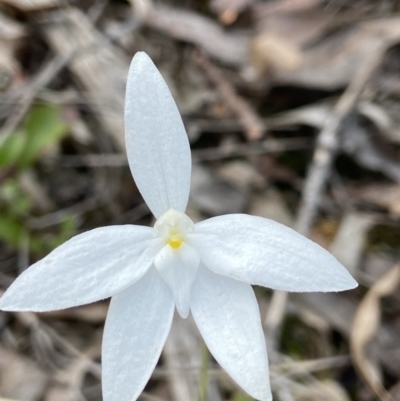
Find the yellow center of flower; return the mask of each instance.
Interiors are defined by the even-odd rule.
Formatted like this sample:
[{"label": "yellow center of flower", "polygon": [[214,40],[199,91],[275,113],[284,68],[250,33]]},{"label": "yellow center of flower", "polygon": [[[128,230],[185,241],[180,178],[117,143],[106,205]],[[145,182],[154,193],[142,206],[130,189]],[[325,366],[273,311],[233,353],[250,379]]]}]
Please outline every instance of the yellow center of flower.
[{"label": "yellow center of flower", "polygon": [[183,239],[181,235],[179,227],[175,226],[171,226],[173,227],[169,227],[169,236],[167,240],[167,243],[174,249],[179,249],[183,241]]},{"label": "yellow center of flower", "polygon": [[167,242],[172,248],[176,250],[176,249],[180,249],[179,248],[183,242],[183,238],[179,238],[181,239],[175,240],[168,239]]},{"label": "yellow center of flower", "polygon": [[194,224],[188,216],[181,212],[177,211],[173,209],[171,209],[159,217],[154,227],[155,236],[159,236],[165,240],[167,244],[171,246],[175,250],[179,249],[182,244],[185,240],[187,234],[194,231]]}]

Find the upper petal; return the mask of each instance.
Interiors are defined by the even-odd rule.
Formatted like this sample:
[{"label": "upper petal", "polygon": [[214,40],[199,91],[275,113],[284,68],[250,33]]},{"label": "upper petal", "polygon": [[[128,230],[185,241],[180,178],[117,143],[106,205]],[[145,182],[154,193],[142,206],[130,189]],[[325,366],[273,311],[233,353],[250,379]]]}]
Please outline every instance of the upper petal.
[{"label": "upper petal", "polygon": [[268,401],[272,400],[270,388],[267,354],[264,335],[261,326],[259,308],[252,289],[250,285],[225,277],[216,274],[201,266],[192,290],[191,309],[194,319],[210,351],[217,361],[238,384],[253,397],[262,401]]},{"label": "upper petal", "polygon": [[124,291],[112,298],[104,330],[102,350],[102,357],[103,377],[102,384],[104,401],[133,401],[137,399],[148,381],[157,363],[171,326],[174,309],[174,304],[171,293],[153,267],[139,281]]},{"label": "upper petal", "polygon": [[216,217],[196,224],[196,233],[193,237],[193,242],[200,254],[202,262],[214,272],[232,277],[251,284],[261,285],[279,290],[300,292],[323,291],[339,291],[351,289],[357,286],[357,283],[343,266],[328,252],[320,246],[289,228],[269,219],[247,215],[236,214]]},{"label": "upper petal", "polygon": [[184,212],[188,201],[190,187],[191,167],[191,159],[189,141],[179,112],[167,85],[156,67],[146,53],[138,52],[133,59],[129,71],[126,92],[125,113],[126,146],[130,168],[139,190],[150,209],[157,218],[171,208]]},{"label": "upper petal", "polygon": [[182,243],[178,250],[172,249],[170,245],[165,245],[157,255],[155,259],[154,263],[159,273],[171,290],[173,295],[178,312],[183,318],[187,317],[189,313],[191,291],[192,285],[197,274],[197,270],[200,263],[200,259],[199,255],[195,249],[185,243]]},{"label": "upper petal", "polygon": [[98,228],[76,236],[57,248],[44,258],[30,267],[15,280],[0,300],[0,309],[11,311],[45,311],[62,309],[93,302],[107,298],[123,290],[144,275],[153,262],[159,240],[153,238],[151,229],[147,227],[124,225]]}]

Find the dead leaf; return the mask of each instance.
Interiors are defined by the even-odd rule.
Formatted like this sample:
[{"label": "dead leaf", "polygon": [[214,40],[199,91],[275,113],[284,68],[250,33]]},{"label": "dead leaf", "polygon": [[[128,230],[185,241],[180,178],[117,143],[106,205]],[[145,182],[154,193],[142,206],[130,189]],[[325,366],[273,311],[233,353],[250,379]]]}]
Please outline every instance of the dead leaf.
[{"label": "dead leaf", "polygon": [[224,163],[218,170],[218,176],[225,181],[236,185],[241,188],[245,189],[249,189],[250,187],[263,188],[264,186],[264,178],[256,169],[252,164],[247,161],[241,160],[242,161],[237,160]]},{"label": "dead leaf", "polygon": [[84,359],[75,359],[66,369],[56,372],[53,382],[46,394],[45,401],[84,401],[84,397],[82,395],[81,390],[88,365]]},{"label": "dead leaf", "polygon": [[400,186],[391,184],[373,184],[362,188],[358,188],[355,192],[354,195],[361,201],[367,202],[377,206],[388,210],[392,217],[396,218],[400,218]]},{"label": "dead leaf", "polygon": [[19,72],[19,65],[15,58],[14,53],[19,40],[25,35],[26,31],[22,24],[20,24],[0,12],[0,46],[1,50],[0,55],[0,90],[4,90],[9,87]]},{"label": "dead leaf", "polygon": [[147,26],[160,31],[176,39],[195,44],[209,55],[228,64],[242,66],[247,64],[248,58],[249,34],[237,31],[226,33],[221,26],[212,20],[194,12],[176,8],[171,8],[158,4],[150,5],[150,2],[144,2],[141,0],[129,0],[132,4],[136,16],[142,19]]},{"label": "dead leaf", "polygon": [[36,401],[41,399],[48,383],[48,377],[33,361],[23,356],[12,351],[0,348],[0,388],[1,394],[5,397],[18,400],[31,401]]},{"label": "dead leaf", "polygon": [[250,6],[257,2],[254,0],[213,0],[210,4],[210,9],[218,15],[221,22],[226,25],[230,25],[234,23],[237,19],[240,13]]},{"label": "dead leaf", "polygon": [[343,388],[336,382],[332,380],[327,380],[323,381],[316,381],[300,388],[297,391],[293,392],[295,401],[320,401],[322,398],[326,401],[350,401],[349,397]]},{"label": "dead leaf", "polygon": [[85,88],[85,94],[89,100],[91,105],[103,128],[113,139],[116,145],[125,150],[123,115],[123,96],[129,64],[123,54],[110,44],[91,22],[87,15],[74,6],[59,12],[58,11],[46,13],[46,18],[40,19],[40,27],[50,46],[57,55],[64,57],[71,55],[68,66],[75,79]]},{"label": "dead leaf", "polygon": [[276,17],[276,14],[281,13],[295,12],[302,11],[310,11],[318,6],[322,3],[322,0],[279,0],[281,1],[267,2],[259,2],[255,5],[254,10],[257,14],[256,15],[266,16],[267,15],[274,14]]},{"label": "dead leaf", "polygon": [[341,131],[341,149],[355,160],[360,165],[371,170],[380,172],[396,182],[400,183],[400,164],[397,153],[391,147],[385,146],[385,142],[378,142],[379,138],[375,135],[376,131],[365,126],[360,116],[352,114],[343,120]]},{"label": "dead leaf", "polygon": [[250,55],[252,64],[257,70],[258,74],[262,74],[266,72],[271,68],[289,70],[293,70],[299,68],[303,59],[302,53],[298,47],[281,37],[275,34],[266,32],[263,32],[253,38],[250,45]]},{"label": "dead leaf", "polygon": [[192,202],[202,211],[208,214],[215,215],[230,213],[238,213],[243,211],[248,199],[248,195],[249,191],[241,188],[233,184],[220,179],[212,170],[204,166],[195,163],[192,168],[191,193],[190,198]]},{"label": "dead leaf", "polygon": [[[0,401],[16,401],[18,400],[13,400],[4,398],[0,398]],[[18,401],[20,401],[19,399]]]},{"label": "dead leaf", "polygon": [[345,215],[340,224],[338,231],[330,248],[331,253],[348,269],[353,276],[357,277],[358,268],[361,260],[363,251],[366,243],[366,237],[369,230],[374,223],[374,218],[369,214],[353,212],[350,212]]},{"label": "dead leaf", "polygon": [[0,12],[0,40],[15,41],[21,39],[26,33],[25,27],[21,24]]},{"label": "dead leaf", "polygon": [[56,7],[62,4],[62,0],[0,0],[0,4],[2,3],[7,5],[12,6],[24,12],[37,11],[46,9]]},{"label": "dead leaf", "polygon": [[382,104],[379,104],[371,102],[361,102],[358,106],[358,110],[360,114],[366,117],[373,122],[383,136],[389,141],[395,144],[400,144],[400,127],[399,110],[396,103],[395,105],[391,102],[382,102]]},{"label": "dead leaf", "polygon": [[347,85],[372,53],[376,52],[383,47],[387,48],[400,40],[400,18],[390,18],[369,22],[338,24],[335,20],[323,13],[318,11],[309,13],[289,14],[273,15],[260,22],[260,29],[265,35],[274,34],[285,40],[294,47],[299,49],[302,54],[302,63],[295,69],[273,68],[272,75],[268,77],[278,84],[287,84],[318,88],[335,89]]},{"label": "dead leaf", "polygon": [[[311,309],[338,331],[346,338],[350,336],[351,328],[348,322],[352,322],[356,313],[357,307],[353,299],[336,293],[294,293],[290,296],[299,306]],[[398,374],[398,366],[400,366],[400,355],[397,353],[393,353],[393,349],[400,347],[400,341],[398,333],[398,328],[386,322],[379,327],[375,342],[371,343],[371,350],[385,367],[390,372],[394,375]]]},{"label": "dead leaf", "polygon": [[355,365],[361,376],[369,387],[381,401],[394,401],[393,397],[383,387],[377,367],[372,360],[368,357],[366,349],[375,336],[380,325],[381,319],[380,301],[382,297],[388,296],[394,293],[400,283],[400,264],[398,264],[380,278],[370,289],[360,304],[354,318],[350,338],[351,352]]},{"label": "dead leaf", "polygon": [[15,400],[3,398],[0,398],[0,401],[22,401],[20,400]]},{"label": "dead leaf", "polygon": [[276,221],[289,227],[293,227],[294,225],[293,217],[285,204],[285,201],[279,192],[273,189],[268,190],[262,193],[263,194],[253,196],[250,203],[249,210],[249,214],[266,218],[272,219]]}]

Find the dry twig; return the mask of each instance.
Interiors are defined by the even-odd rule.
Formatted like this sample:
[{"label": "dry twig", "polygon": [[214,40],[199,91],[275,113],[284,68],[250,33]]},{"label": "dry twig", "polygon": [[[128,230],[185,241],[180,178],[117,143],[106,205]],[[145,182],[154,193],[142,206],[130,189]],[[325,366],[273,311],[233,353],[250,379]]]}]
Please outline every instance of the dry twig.
[{"label": "dry twig", "polygon": [[400,283],[400,264],[397,264],[385,274],[373,285],[360,304],[355,315],[351,332],[350,340],[352,356],[356,367],[360,375],[371,390],[381,401],[395,401],[393,397],[386,391],[382,384],[381,380],[373,362],[366,356],[366,349],[378,330],[381,319],[380,302],[381,298],[394,294]]},{"label": "dry twig", "polygon": [[[235,157],[242,157],[299,150],[304,149],[309,149],[312,145],[311,141],[307,138],[290,138],[288,139],[268,139],[258,142],[239,144],[234,144],[225,147],[205,148],[192,151],[193,160],[202,161],[218,160]],[[129,165],[125,154],[88,154],[81,156],[67,156],[62,158],[62,167],[81,167],[85,166],[94,168],[99,167],[119,167]]]},{"label": "dry twig", "polygon": [[[355,106],[364,90],[366,85],[382,59],[385,48],[383,47],[378,51],[371,55],[369,59],[365,61],[364,66],[354,78],[348,87],[339,99],[334,109],[332,114],[326,121],[321,131],[318,136],[317,143],[312,162],[306,178],[302,196],[302,202],[300,206],[296,227],[298,232],[306,236],[308,236],[315,217],[317,212],[319,202],[325,186],[339,143],[339,138],[338,134],[340,126],[343,120]],[[288,294],[280,291],[275,291],[273,295],[266,322],[270,342],[275,346],[279,336],[281,324],[285,313],[287,302]]]},{"label": "dry twig", "polygon": [[70,54],[65,55],[59,55],[47,62],[35,77],[31,80],[30,84],[26,87],[21,95],[17,95],[15,101],[11,102],[16,105],[16,109],[10,113],[8,118],[4,124],[0,134],[0,144],[4,142],[7,137],[12,133],[22,120],[30,108],[38,91],[49,83],[60,71],[64,67],[68,61]]},{"label": "dry twig", "polygon": [[155,4],[148,0],[130,0],[136,17],[143,23],[150,27],[159,31],[173,38],[194,44],[211,56],[216,58],[227,64],[238,66],[244,66],[248,61],[248,57],[249,35],[243,32],[237,33],[228,33],[218,24],[212,20],[203,16],[196,12],[175,8],[167,7],[160,4]]},{"label": "dry twig", "polygon": [[307,175],[303,191],[302,202],[300,206],[297,230],[304,235],[308,235],[318,209],[318,205],[327,180],[334,157],[339,144],[339,140],[338,131],[343,120],[355,106],[361,95],[366,85],[382,59],[384,50],[382,47],[379,52],[374,53],[368,60],[365,60],[364,66],[354,78],[337,103],[331,116],[327,119],[323,128],[318,136],[316,148],[310,168]]},{"label": "dry twig", "polygon": [[211,63],[210,59],[204,54],[197,53],[194,58],[197,64],[203,71],[211,82],[216,88],[218,92],[234,113],[238,116],[239,120],[245,131],[246,136],[248,140],[253,141],[257,140],[261,138],[266,128],[265,125],[250,105],[250,104],[237,94],[232,86],[227,79],[225,79],[217,67]]}]

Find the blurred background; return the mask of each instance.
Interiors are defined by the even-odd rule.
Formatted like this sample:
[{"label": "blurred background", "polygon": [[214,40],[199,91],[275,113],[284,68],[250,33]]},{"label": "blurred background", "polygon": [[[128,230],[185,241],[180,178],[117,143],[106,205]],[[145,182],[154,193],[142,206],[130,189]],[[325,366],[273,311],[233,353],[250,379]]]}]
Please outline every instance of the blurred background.
[{"label": "blurred background", "polygon": [[[272,387],[275,401],[345,401],[400,400],[400,79],[400,0],[181,0],[0,0],[0,291],[4,291],[23,270],[75,234],[103,225],[120,224],[155,224],[132,179],[124,151],[123,104],[129,62],[136,51],[146,51],[160,69],[176,99],[192,145],[193,165],[192,190],[188,213],[195,222],[214,215],[243,212],[274,219],[301,232],[331,251],[361,284],[356,290],[335,294],[287,294],[256,287],[270,358]],[[101,337],[108,301],[53,313],[0,313],[0,401],[101,401]],[[210,357],[190,318],[184,321],[177,317],[159,363],[140,401],[250,401]]]}]

